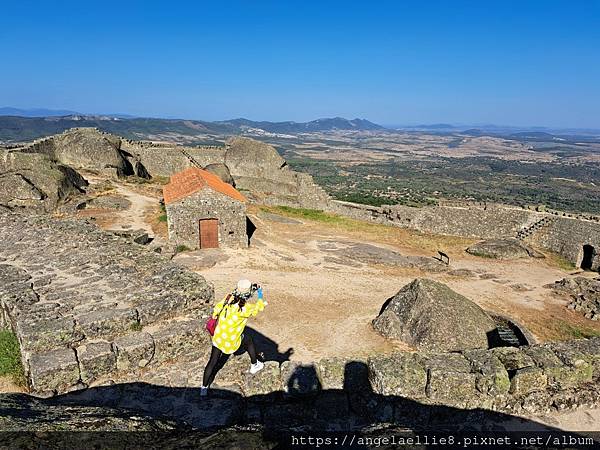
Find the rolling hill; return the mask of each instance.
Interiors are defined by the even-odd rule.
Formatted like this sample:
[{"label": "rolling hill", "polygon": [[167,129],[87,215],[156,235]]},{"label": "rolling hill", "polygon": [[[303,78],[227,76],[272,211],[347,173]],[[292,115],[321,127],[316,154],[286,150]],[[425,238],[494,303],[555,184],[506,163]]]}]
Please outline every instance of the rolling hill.
[{"label": "rolling hill", "polygon": [[0,114],[0,141],[9,142],[26,141],[58,133],[73,127],[93,127],[131,139],[143,139],[149,136],[171,133],[187,136],[194,136],[210,134],[219,135],[232,135],[244,133],[250,129],[261,130],[271,133],[284,133],[289,134],[341,130],[369,131],[374,130],[385,130],[385,128],[364,119],[325,118],[307,122],[271,122],[263,121],[259,122],[241,118],[232,120],[214,122],[193,120],[149,118],[128,118],[113,116],[81,115],[75,114],[63,116],[29,117],[10,115],[4,115]]}]

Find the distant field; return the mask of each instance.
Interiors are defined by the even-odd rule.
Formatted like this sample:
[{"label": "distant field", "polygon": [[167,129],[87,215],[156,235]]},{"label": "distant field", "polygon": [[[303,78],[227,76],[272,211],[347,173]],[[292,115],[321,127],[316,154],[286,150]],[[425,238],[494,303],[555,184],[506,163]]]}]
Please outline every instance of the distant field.
[{"label": "distant field", "polygon": [[520,205],[542,205],[559,210],[600,214],[600,165],[591,163],[574,166],[554,163],[524,163],[483,157],[467,158],[437,158],[432,160],[392,161],[346,166],[340,171],[340,164],[334,161],[295,156],[288,161],[292,168],[310,173],[329,193],[339,199],[376,205],[389,204],[403,204],[416,206],[434,204],[440,199],[468,199]]},{"label": "distant field", "polygon": [[418,206],[434,204],[441,199],[460,199],[496,202],[518,205],[541,205],[564,211],[600,214],[600,148],[597,143],[579,144],[564,144],[529,142],[486,137],[475,141],[461,137],[438,136],[417,134],[412,136],[374,135],[359,139],[347,138],[342,145],[328,146],[311,139],[312,145],[299,145],[284,141],[274,141],[293,169],[310,173],[321,186],[337,199],[374,205],[399,204]]}]

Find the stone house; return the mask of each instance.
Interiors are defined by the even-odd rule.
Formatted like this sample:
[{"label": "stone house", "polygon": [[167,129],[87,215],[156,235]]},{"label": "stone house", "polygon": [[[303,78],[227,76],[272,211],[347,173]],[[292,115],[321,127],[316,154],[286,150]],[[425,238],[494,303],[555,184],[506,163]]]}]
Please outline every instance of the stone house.
[{"label": "stone house", "polygon": [[227,247],[239,248],[248,247],[249,239],[247,228],[246,205],[247,200],[241,193],[214,174],[196,167],[191,167],[171,176],[168,184],[163,187],[163,193],[167,216],[169,239],[180,245],[184,245],[191,249]]}]

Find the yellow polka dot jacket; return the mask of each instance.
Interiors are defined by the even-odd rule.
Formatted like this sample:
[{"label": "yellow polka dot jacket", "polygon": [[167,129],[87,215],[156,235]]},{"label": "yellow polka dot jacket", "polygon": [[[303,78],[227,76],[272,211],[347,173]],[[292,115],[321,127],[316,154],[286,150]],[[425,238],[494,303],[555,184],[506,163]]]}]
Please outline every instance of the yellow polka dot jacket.
[{"label": "yellow polka dot jacket", "polygon": [[267,304],[263,299],[259,299],[254,303],[247,303],[240,309],[237,304],[228,304],[229,295],[224,299],[215,305],[213,312],[213,317],[219,319],[212,339],[213,345],[226,354],[231,354],[238,350],[241,344],[242,339],[242,335],[249,317],[256,316]]}]

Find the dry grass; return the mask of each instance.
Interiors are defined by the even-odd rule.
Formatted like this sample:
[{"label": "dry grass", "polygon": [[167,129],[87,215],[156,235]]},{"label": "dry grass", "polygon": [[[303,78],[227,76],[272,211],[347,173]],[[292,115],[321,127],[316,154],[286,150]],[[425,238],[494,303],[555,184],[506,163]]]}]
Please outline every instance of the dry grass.
[{"label": "dry grass", "polygon": [[357,239],[375,241],[391,245],[412,248],[421,252],[425,250],[433,253],[442,250],[447,253],[462,253],[467,246],[473,243],[474,239],[460,237],[436,235],[421,233],[417,231],[388,225],[380,224],[357,220],[334,214],[320,211],[294,208],[280,206],[276,207],[264,207],[259,208],[266,212],[301,219],[307,223],[326,224],[328,229],[341,231]]},{"label": "dry grass", "polygon": [[555,267],[566,272],[571,272],[577,269],[575,265],[562,256],[556,253],[549,251],[545,251],[544,254],[545,254],[547,263],[552,267]]},{"label": "dry grass", "polygon": [[536,337],[542,342],[567,340],[597,336],[600,336],[600,323],[591,321],[585,318],[580,313],[567,309],[564,305],[546,304],[544,314],[534,311],[527,311],[522,308],[519,312],[519,318]]},{"label": "dry grass", "polygon": [[159,207],[154,208],[146,211],[144,218],[145,222],[149,224],[153,232],[156,237],[160,237],[166,239],[168,238],[168,226],[166,220],[163,220],[164,214],[163,210]]}]

